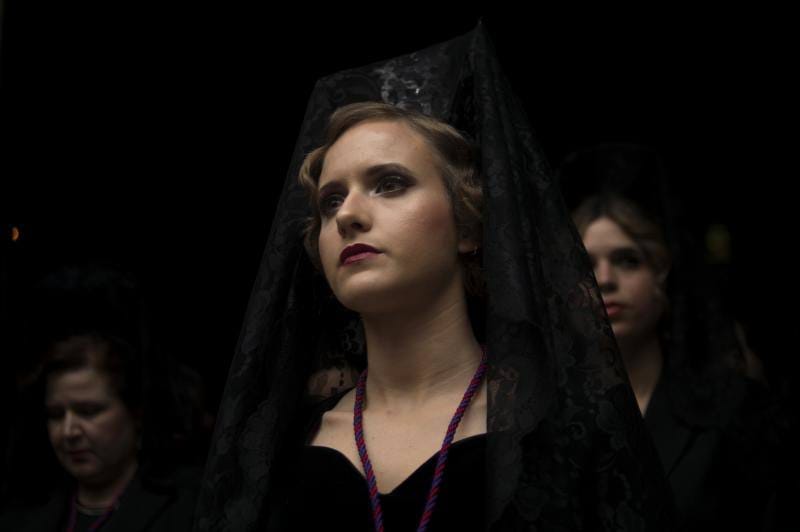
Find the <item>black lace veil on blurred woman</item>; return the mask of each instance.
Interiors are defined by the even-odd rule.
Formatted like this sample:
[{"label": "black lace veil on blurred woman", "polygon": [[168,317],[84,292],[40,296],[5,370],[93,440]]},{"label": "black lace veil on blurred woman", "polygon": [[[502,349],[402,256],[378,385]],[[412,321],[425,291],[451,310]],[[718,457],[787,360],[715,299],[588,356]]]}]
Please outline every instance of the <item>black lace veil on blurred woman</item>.
[{"label": "black lace veil on blurred woman", "polygon": [[[364,337],[359,317],[336,302],[303,248],[303,233],[310,210],[309,198],[295,178],[306,155],[321,144],[328,119],[336,109],[355,102],[381,101],[442,120],[473,138],[479,146],[484,206],[483,244],[480,249],[485,296],[467,298],[475,338],[486,345],[488,402],[486,468],[474,481],[486,485],[485,522],[472,524],[477,529],[512,530],[522,529],[669,530],[671,505],[658,459],[637,411],[585,252],[524,113],[501,72],[484,25],[465,35],[414,53],[320,78],[311,96],[249,304],[220,409],[198,507],[196,530],[284,530],[294,526],[286,521],[290,485],[298,469],[303,443],[303,405],[310,402],[309,380],[333,368],[347,376],[351,365],[359,371],[365,366]],[[304,501],[310,513],[315,501]],[[346,377],[335,382],[346,387]]]}]

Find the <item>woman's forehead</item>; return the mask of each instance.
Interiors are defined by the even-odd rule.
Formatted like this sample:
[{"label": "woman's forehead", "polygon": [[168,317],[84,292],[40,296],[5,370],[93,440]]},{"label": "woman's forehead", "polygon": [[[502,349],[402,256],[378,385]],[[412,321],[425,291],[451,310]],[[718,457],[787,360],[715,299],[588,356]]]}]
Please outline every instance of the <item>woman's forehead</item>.
[{"label": "woman's forehead", "polygon": [[604,216],[595,220],[589,224],[584,232],[583,237],[584,243],[586,247],[609,249],[624,247],[638,248],[634,240],[612,219]]},{"label": "woman's forehead", "polygon": [[433,153],[426,140],[406,124],[400,121],[367,121],[354,126],[348,130],[331,146],[326,154],[319,182],[320,187],[329,181],[339,180],[366,174],[373,167],[395,163],[403,166],[412,171],[425,171],[435,164]]},{"label": "woman's forehead", "polygon": [[92,367],[86,367],[55,373],[49,376],[47,382],[46,396],[47,400],[56,400],[67,399],[74,401],[106,398],[112,395],[107,375],[103,372],[99,371]]}]

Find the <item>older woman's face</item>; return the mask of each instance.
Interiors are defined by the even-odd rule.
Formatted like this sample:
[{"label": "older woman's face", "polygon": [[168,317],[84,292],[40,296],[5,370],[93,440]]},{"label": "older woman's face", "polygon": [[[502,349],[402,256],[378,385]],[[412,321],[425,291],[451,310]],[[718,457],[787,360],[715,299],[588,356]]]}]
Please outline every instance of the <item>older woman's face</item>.
[{"label": "older woman's face", "polygon": [[473,245],[458,237],[450,200],[432,150],[424,139],[402,122],[375,121],[362,123],[346,131],[327,152],[319,183],[319,208],[322,220],[319,239],[319,252],[325,275],[335,295],[344,306],[362,313],[412,309],[444,290],[462,286],[458,254],[472,250]]},{"label": "older woman's face", "polygon": [[112,388],[106,374],[90,367],[55,374],[48,379],[45,403],[49,437],[57,458],[68,473],[81,482],[104,482],[112,479],[126,470],[136,459],[138,434],[134,417]]},{"label": "older woman's face", "polygon": [[621,228],[616,222],[606,217],[601,217],[590,224],[585,231],[583,237],[584,245],[591,259],[595,274],[614,334],[620,342],[645,340],[649,336],[657,333],[657,326],[663,312],[663,298],[659,296],[659,281],[655,272],[648,264],[638,246]]}]

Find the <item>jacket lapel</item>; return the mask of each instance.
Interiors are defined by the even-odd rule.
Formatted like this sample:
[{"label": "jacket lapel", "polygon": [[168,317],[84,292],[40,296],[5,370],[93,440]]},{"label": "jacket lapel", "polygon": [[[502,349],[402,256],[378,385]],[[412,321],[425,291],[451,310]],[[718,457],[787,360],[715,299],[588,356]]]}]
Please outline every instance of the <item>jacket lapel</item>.
[{"label": "jacket lapel", "polygon": [[688,427],[680,422],[672,413],[666,391],[665,383],[663,377],[656,388],[648,406],[645,416],[645,421],[650,431],[659,455],[665,475],[668,479],[682,458],[692,439],[693,431]]}]

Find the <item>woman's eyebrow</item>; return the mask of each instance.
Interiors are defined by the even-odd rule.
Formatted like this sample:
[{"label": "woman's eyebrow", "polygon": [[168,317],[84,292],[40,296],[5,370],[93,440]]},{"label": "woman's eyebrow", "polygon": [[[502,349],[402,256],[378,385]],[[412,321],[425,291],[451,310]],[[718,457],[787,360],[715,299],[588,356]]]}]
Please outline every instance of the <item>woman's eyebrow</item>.
[{"label": "woman's eyebrow", "polygon": [[[413,175],[413,172],[405,166],[399,163],[383,163],[370,166],[363,171],[364,176],[369,179],[375,178],[388,172],[394,172],[409,176]],[[328,189],[337,188],[343,186],[340,178],[334,178],[319,188],[317,194],[321,197]]]},{"label": "woman's eyebrow", "polygon": [[395,172],[407,175],[411,175],[414,173],[405,166],[399,163],[384,163],[371,166],[364,172],[368,177],[372,177],[390,172]]},{"label": "woman's eyebrow", "polygon": [[328,182],[324,185],[318,189],[317,194],[318,197],[323,197],[328,190],[341,188],[341,183],[337,180],[333,180]]},{"label": "woman's eyebrow", "polygon": [[635,247],[631,246],[623,246],[612,249],[611,254],[639,254],[639,250]]},{"label": "woman's eyebrow", "polygon": [[72,406],[81,408],[88,407],[100,406],[106,403],[100,400],[80,400],[71,403],[71,407]]}]

